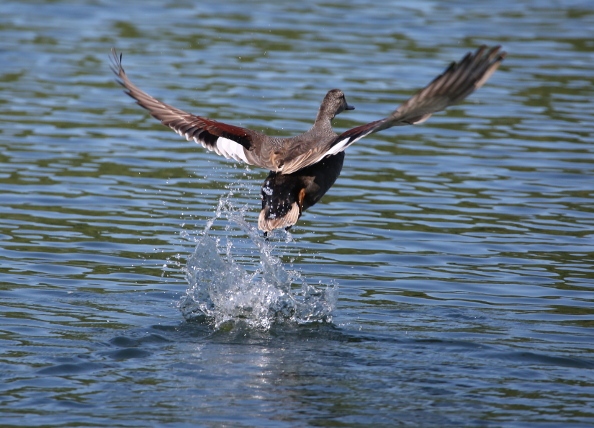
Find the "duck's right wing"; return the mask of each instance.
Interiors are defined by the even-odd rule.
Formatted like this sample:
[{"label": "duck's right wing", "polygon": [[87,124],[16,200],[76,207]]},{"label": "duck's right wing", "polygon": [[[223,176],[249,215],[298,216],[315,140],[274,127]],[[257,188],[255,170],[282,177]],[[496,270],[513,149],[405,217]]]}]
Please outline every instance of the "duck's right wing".
[{"label": "duck's right wing", "polygon": [[427,120],[431,115],[463,100],[474,91],[481,87],[496,70],[507,54],[500,51],[500,46],[496,46],[488,50],[486,46],[482,46],[474,53],[469,53],[458,63],[454,62],[440,75],[435,78],[432,82],[396,109],[389,117],[348,130],[337,137],[330,145],[325,153],[326,156],[335,154],[344,150],[353,143],[370,134],[395,126],[419,124]]},{"label": "duck's right wing", "polygon": [[121,62],[122,56],[112,48],[111,63],[111,68],[118,78],[118,82],[126,89],[126,93],[135,100],[141,106],[149,111],[151,115],[181,135],[200,144],[207,149],[227,158],[230,158],[263,168],[274,169],[272,164],[264,153],[264,143],[268,140],[267,136],[252,130],[226,124],[210,119],[191,114],[160,101],[141,90],[130,81],[123,68]]}]

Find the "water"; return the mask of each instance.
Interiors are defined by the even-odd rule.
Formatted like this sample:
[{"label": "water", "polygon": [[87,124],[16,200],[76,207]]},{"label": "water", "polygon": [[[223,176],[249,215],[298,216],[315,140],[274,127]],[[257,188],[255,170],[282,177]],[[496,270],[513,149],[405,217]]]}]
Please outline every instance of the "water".
[{"label": "water", "polygon": [[[305,282],[299,272],[287,270],[283,265],[281,260],[273,255],[273,248],[256,227],[245,222],[243,210],[235,211],[232,202],[226,197],[220,201],[216,216],[209,222],[198,241],[194,252],[188,259],[185,271],[189,287],[180,304],[180,309],[184,317],[189,321],[196,320],[211,323],[216,331],[226,325],[230,329],[239,323],[255,328],[269,330],[274,323],[295,323],[300,324],[316,322],[331,323],[332,313],[335,308],[337,292],[335,284],[324,289],[317,288]],[[257,249],[244,256],[246,262],[259,259],[259,263],[250,270],[246,269],[251,263],[246,266],[236,261],[233,253],[239,246],[240,241],[234,236],[227,236],[223,246],[220,239],[213,239],[210,234],[213,224],[224,212],[249,238],[248,244]],[[299,291],[293,291],[295,283],[300,283]],[[229,224],[225,230],[230,231]]]},{"label": "water", "polygon": [[[98,0],[85,2],[2,2],[0,21],[0,326],[1,426],[275,426],[591,426],[594,422],[594,233],[594,151],[593,147],[594,7],[587,1],[385,2],[151,2]],[[466,102],[433,117],[423,125],[386,130],[349,147],[342,175],[321,202],[309,209],[289,235],[278,232],[267,242],[253,232],[259,210],[259,188],[267,173],[222,159],[166,130],[128,99],[113,81],[107,58],[112,45],[124,54],[125,69],[139,87],[173,105],[212,118],[287,137],[308,129],[327,90],[340,87],[357,110],[340,115],[334,127],[340,131],[380,118],[466,52],[481,44],[502,44],[509,55],[500,70]],[[194,281],[208,268],[217,282],[202,312],[205,281]],[[235,271],[241,281],[217,280]],[[224,297],[242,296],[238,305]]]}]

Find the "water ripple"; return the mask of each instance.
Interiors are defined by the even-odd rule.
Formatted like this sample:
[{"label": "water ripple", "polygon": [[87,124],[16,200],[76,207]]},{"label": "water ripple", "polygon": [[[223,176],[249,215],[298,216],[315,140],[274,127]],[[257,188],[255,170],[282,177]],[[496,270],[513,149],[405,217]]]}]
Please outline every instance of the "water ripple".
[{"label": "water ripple", "polygon": [[[3,425],[142,426],[234,425],[295,427],[312,425],[377,426],[591,426],[594,422],[593,334],[594,320],[594,159],[593,116],[594,12],[590,0],[499,2],[426,1],[272,2],[166,0],[162,2],[97,0],[88,2],[5,0],[0,17],[0,303],[0,415]],[[170,133],[127,98],[113,81],[106,56],[113,45],[123,52],[126,69],[140,87],[167,102],[197,114],[286,137],[309,129],[325,91],[338,86],[358,109],[336,118],[335,129],[341,131],[383,117],[462,54],[481,44],[502,44],[510,55],[486,85],[466,101],[419,126],[391,128],[349,147],[342,175],[324,199],[305,213],[287,242],[281,233],[267,242],[253,235],[260,203],[258,190],[267,173],[226,161]],[[212,220],[222,196],[230,194],[233,209]],[[189,316],[208,313],[207,322],[186,321],[178,309],[186,301]]]}]

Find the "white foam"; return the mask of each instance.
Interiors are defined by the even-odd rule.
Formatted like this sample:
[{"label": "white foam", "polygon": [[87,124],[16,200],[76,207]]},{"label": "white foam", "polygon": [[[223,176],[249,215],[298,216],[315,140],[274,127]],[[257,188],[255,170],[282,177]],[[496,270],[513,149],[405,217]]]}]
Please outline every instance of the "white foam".
[{"label": "white foam", "polygon": [[[331,314],[336,305],[337,295],[337,287],[333,284],[324,288],[319,288],[309,285],[299,272],[285,268],[279,258],[272,254],[274,248],[255,227],[245,221],[243,212],[235,210],[229,202],[223,199],[220,203],[216,218],[209,221],[193,252],[189,258],[185,269],[188,288],[179,305],[182,314],[188,320],[200,319],[213,324],[217,329],[226,324],[240,322],[259,329],[268,329],[275,323],[283,322],[300,323],[331,321]],[[238,227],[243,239],[240,249],[240,238],[235,238],[227,233],[224,239],[215,239],[211,234],[211,227],[218,217],[226,215]],[[245,255],[245,234],[249,237],[247,244],[252,249]]]}]

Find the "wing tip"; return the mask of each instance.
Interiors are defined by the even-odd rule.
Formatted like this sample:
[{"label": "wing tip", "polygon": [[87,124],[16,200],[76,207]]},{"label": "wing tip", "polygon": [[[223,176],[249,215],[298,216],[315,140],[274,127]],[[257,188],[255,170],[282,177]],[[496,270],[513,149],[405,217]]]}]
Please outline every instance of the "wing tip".
[{"label": "wing tip", "polygon": [[[112,47],[110,50],[109,60],[110,58],[110,68],[116,76],[116,82],[120,85],[127,89],[125,82],[126,78],[126,74],[122,65],[122,61],[123,55],[122,53],[118,53],[115,47]],[[131,91],[127,90],[126,93],[131,96],[130,92]]]}]

